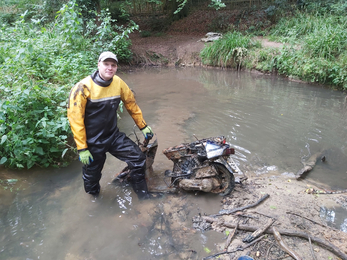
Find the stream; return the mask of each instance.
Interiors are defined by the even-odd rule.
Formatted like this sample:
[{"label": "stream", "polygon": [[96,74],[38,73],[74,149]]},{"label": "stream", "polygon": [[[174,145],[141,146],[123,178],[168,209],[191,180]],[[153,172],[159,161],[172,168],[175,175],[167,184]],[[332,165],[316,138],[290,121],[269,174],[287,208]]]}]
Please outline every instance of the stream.
[{"label": "stream", "polygon": [[[306,175],[306,179],[324,188],[335,190],[347,189],[347,98],[345,93],[320,86],[296,82],[279,77],[216,69],[190,68],[150,68],[117,73],[133,90],[146,121],[156,134],[159,146],[153,167],[159,177],[174,165],[162,153],[163,149],[185,142],[195,141],[194,135],[200,138],[224,135],[236,151],[233,159],[245,173],[255,175],[293,175],[303,167],[302,163],[315,153],[325,151],[326,162],[319,161],[313,170]],[[219,211],[222,197],[216,194],[188,193],[168,194],[153,200],[139,201],[129,186],[113,182],[114,175],[124,168],[125,164],[108,155],[103,171],[100,196],[96,198],[84,193],[80,162],[76,161],[66,168],[33,169],[22,171],[0,168],[0,259],[8,260],[31,259],[95,260],[118,259],[200,259],[208,254],[226,235],[213,232],[202,232],[192,228],[192,217],[198,214],[213,214]],[[333,226],[347,232],[347,208],[331,208],[327,205],[322,205],[320,216]],[[119,127],[121,131],[131,135],[134,123],[125,110],[120,114]]]}]

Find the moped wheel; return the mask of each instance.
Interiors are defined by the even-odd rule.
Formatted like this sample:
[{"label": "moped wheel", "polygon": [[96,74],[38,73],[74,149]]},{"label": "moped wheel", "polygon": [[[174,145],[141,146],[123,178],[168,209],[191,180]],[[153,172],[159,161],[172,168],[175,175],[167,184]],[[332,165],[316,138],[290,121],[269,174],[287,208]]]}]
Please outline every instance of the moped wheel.
[{"label": "moped wheel", "polygon": [[217,178],[220,183],[220,187],[211,191],[211,192],[215,193],[219,193],[219,195],[224,196],[228,195],[231,193],[235,186],[235,178],[233,174],[223,165],[219,163],[213,163],[212,165],[214,166],[218,174],[218,175],[213,178]]}]

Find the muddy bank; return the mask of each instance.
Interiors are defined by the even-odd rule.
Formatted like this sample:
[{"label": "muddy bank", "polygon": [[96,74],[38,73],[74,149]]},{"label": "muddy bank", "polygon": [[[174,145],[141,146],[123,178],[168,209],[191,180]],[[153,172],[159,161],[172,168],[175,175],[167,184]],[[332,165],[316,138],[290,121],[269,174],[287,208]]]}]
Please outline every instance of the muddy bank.
[{"label": "muddy bank", "polygon": [[161,36],[141,37],[140,33],[136,32],[131,35],[133,58],[131,64],[133,66],[201,66],[200,52],[206,44],[199,40],[204,37],[204,34],[198,35],[174,35],[166,34]]},{"label": "muddy bank", "polygon": [[[250,177],[243,185],[237,185],[234,191],[228,196],[223,198],[221,202],[221,211],[204,216],[197,216],[194,220],[194,226],[198,229],[211,232],[223,232],[226,239],[215,246],[209,254],[211,256],[218,253],[223,253],[218,259],[235,259],[243,255],[248,255],[256,259],[295,259],[284,251],[276,241],[272,231],[273,226],[281,233],[282,240],[286,245],[302,259],[347,259],[347,234],[327,225],[324,218],[320,217],[323,207],[347,207],[347,194],[312,194],[312,190],[321,190],[321,188],[309,183],[304,180],[299,181],[283,176]],[[263,233],[256,236],[252,241],[244,242],[252,235],[255,230],[263,228],[271,221],[272,225]],[[256,204],[263,196],[267,196],[262,202],[255,206],[244,210],[233,210],[249,205]],[[236,234],[228,241],[227,236],[234,232]],[[262,237],[259,241],[249,246],[250,242]],[[214,257],[203,259],[217,259]],[[239,228],[235,230],[237,224]]]}]

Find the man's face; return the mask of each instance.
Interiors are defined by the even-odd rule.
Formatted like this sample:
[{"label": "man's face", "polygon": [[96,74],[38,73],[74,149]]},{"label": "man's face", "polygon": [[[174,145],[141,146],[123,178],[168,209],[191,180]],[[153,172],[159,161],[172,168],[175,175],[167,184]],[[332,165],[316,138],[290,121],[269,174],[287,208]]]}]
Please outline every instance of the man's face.
[{"label": "man's face", "polygon": [[117,70],[117,63],[112,59],[107,59],[104,61],[100,61],[98,64],[99,73],[102,79],[103,79],[106,81],[110,80],[115,74]]}]

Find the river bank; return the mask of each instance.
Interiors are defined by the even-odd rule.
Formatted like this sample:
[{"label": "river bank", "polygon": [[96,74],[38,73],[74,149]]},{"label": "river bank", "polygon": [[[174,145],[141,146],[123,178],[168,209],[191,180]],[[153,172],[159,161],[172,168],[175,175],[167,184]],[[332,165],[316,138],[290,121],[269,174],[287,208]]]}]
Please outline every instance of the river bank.
[{"label": "river bank", "polygon": [[[181,34],[165,34],[157,36],[142,37],[140,32],[134,32],[130,37],[132,44],[131,49],[133,53],[133,57],[131,65],[148,66],[182,66],[180,67],[189,66],[203,66],[200,55],[201,50],[210,42],[203,42],[202,39],[204,39],[206,34],[202,32],[197,35]],[[271,41],[263,37],[256,37],[254,40],[260,41],[264,48],[281,48],[284,44]]]},{"label": "river bank", "polygon": [[[201,229],[224,233],[226,239],[217,244],[210,254],[230,252],[230,254],[221,255],[219,259],[235,259],[246,254],[255,259],[292,259],[287,252],[280,247],[272,232],[274,226],[281,234],[282,240],[296,255],[302,257],[296,259],[347,259],[347,234],[327,223],[329,219],[329,209],[337,207],[347,207],[347,196],[343,194],[312,194],[313,191],[321,190],[317,186],[304,180],[298,181],[289,177],[279,175],[265,176],[254,176],[254,174],[245,174],[251,177],[241,185],[237,185],[234,191],[228,196],[222,199],[221,215],[216,217],[217,213],[211,215],[198,217],[193,221],[195,226]],[[254,237],[251,241],[255,241],[258,238],[262,237],[258,242],[250,246],[244,240],[252,236],[258,230],[264,229],[269,222],[273,224],[265,232]],[[235,235],[228,241],[228,235],[236,231]],[[241,208],[258,204],[245,210]],[[257,203],[265,197],[264,201]],[[229,211],[233,213],[224,214]]]}]

